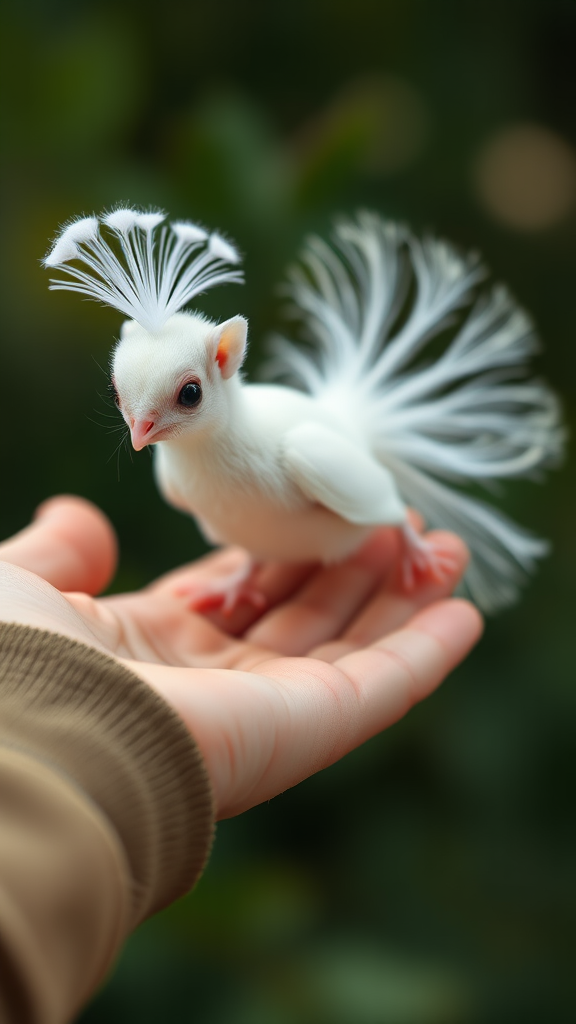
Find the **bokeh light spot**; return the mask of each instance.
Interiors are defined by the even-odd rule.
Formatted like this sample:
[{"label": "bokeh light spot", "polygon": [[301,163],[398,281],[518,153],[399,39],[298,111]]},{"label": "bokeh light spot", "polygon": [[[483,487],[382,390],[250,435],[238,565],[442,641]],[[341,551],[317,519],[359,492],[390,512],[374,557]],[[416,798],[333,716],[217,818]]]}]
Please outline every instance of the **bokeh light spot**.
[{"label": "bokeh light spot", "polygon": [[526,123],[508,127],[489,139],[479,153],[474,166],[474,183],[479,200],[492,217],[511,228],[523,231],[536,231],[550,228],[564,220],[572,211],[576,203],[576,152],[565,140],[549,129],[535,124]]}]

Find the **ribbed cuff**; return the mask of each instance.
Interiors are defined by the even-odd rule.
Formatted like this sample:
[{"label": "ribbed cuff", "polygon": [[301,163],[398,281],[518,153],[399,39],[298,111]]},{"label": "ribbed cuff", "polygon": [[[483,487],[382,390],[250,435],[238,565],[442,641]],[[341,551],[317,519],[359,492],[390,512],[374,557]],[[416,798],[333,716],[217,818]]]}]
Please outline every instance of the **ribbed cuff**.
[{"label": "ribbed cuff", "polygon": [[0,741],[42,759],[74,781],[110,820],[124,847],[133,878],[132,926],[184,893],[194,884],[206,861],[213,837],[214,811],[209,780],[199,750],[180,718],[149,686],[115,660],[90,647],[62,636],[16,624],[0,624]]}]

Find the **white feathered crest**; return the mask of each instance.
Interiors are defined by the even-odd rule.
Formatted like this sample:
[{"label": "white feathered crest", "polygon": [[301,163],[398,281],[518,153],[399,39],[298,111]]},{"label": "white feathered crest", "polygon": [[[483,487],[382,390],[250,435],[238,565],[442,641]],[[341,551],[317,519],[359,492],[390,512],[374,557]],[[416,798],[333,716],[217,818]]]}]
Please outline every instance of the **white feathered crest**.
[{"label": "white feathered crest", "polygon": [[160,210],[145,211],[129,208],[118,208],[99,217],[94,216],[75,219],[63,228],[43,262],[46,267],[58,269],[67,275],[67,279],[51,279],[50,289],[75,291],[115,308],[151,332],[159,330],[167,320],[200,293],[219,284],[242,283],[243,275],[237,267],[241,259],[235,248],[217,232],[209,233],[196,224],[185,221],[165,223],[166,215]]},{"label": "white feathered crest", "polygon": [[[465,581],[474,599],[489,612],[514,601],[519,585],[547,550],[547,544],[516,525],[495,508],[462,492],[459,488],[472,482],[492,486],[496,480],[534,475],[561,455],[563,437],[557,400],[546,384],[526,378],[526,362],[538,346],[531,322],[501,285],[477,294],[477,287],[486,274],[476,254],[461,255],[448,243],[430,237],[419,241],[406,229],[370,213],[361,213],[356,220],[337,224],[333,248],[317,237],[310,238],[300,266],[291,271],[289,285],[293,313],[303,320],[313,348],[306,351],[278,338],[270,370],[294,377],[320,401],[351,416],[365,430],[374,454],[392,471],[403,499],[423,514],[429,527],[451,528],[468,543],[473,557]],[[443,344],[440,336],[456,321],[452,337]]]}]

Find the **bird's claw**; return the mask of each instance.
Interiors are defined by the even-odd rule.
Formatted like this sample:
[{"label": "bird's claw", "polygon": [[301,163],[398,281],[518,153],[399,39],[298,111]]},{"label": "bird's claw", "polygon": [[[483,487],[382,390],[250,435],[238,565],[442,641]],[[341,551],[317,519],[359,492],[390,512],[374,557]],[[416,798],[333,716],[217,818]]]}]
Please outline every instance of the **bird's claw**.
[{"label": "bird's claw", "polygon": [[423,537],[409,524],[405,524],[402,528],[402,534],[405,545],[405,549],[402,561],[402,580],[405,591],[410,591],[414,589],[417,575],[424,576],[429,576],[437,583],[443,583],[457,570],[457,562],[453,554]]},{"label": "bird's claw", "polygon": [[248,603],[261,612],[267,605],[266,596],[254,584],[253,579],[258,567],[251,562],[240,569],[222,576],[182,587],[177,590],[177,596],[183,596],[187,598],[188,607],[193,611],[202,612],[213,610],[220,610],[225,616],[230,616],[241,603]]}]

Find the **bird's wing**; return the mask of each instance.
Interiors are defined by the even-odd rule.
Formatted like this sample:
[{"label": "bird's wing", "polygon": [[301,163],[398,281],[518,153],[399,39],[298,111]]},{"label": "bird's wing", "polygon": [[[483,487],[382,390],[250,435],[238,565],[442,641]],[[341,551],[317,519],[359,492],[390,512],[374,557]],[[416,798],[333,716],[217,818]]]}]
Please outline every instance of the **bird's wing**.
[{"label": "bird's wing", "polygon": [[392,474],[360,447],[336,432],[316,423],[305,423],[288,431],[284,437],[284,464],[290,477],[310,500],[321,504],[350,522],[361,525],[383,524],[394,525],[403,523],[406,519],[406,508],[399,496]]}]

